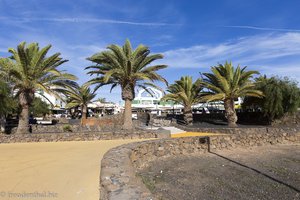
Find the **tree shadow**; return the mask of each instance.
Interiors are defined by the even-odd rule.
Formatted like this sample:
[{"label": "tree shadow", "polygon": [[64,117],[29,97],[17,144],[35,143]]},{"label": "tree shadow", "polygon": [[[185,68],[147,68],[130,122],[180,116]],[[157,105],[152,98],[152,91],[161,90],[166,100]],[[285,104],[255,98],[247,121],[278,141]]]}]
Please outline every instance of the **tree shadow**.
[{"label": "tree shadow", "polygon": [[235,164],[250,170],[259,174],[273,181],[283,185],[299,193],[300,193],[300,190],[297,188],[289,184],[275,178],[263,172],[251,167],[244,164],[238,162],[226,157],[219,154],[211,151],[210,146],[210,137],[206,137],[206,139],[208,146],[208,152],[217,156],[221,158],[231,162]]}]

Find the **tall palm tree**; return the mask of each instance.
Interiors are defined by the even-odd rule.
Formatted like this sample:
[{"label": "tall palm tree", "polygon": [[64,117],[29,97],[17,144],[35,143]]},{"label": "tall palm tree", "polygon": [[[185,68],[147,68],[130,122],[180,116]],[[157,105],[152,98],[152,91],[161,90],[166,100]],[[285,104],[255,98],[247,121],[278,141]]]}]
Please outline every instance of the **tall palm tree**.
[{"label": "tall palm tree", "polygon": [[32,43],[27,45],[23,42],[18,45],[17,49],[9,48],[9,53],[13,54],[8,58],[0,58],[0,70],[1,76],[8,77],[8,81],[12,86],[18,98],[21,109],[21,113],[19,117],[19,124],[17,129],[17,133],[29,133],[29,108],[33,101],[36,90],[42,90],[59,98],[59,93],[65,86],[74,84],[73,80],[76,80],[76,77],[70,74],[64,72],[57,69],[62,63],[68,62],[60,57],[60,53],[56,53],[48,57],[47,54],[52,45],[48,45],[40,50],[38,43]]},{"label": "tall palm tree", "polygon": [[224,102],[225,111],[225,115],[228,121],[228,127],[236,127],[237,117],[234,105],[235,105],[235,101],[238,97],[253,96],[258,97],[262,97],[263,93],[255,88],[255,84],[251,80],[254,74],[260,74],[256,71],[246,71],[246,67],[240,68],[240,65],[236,68],[233,67],[231,61],[230,63],[226,62],[224,65],[220,64],[217,66],[211,68],[212,73],[203,73],[204,77],[202,85],[210,90],[204,93],[202,99],[206,101],[213,101],[220,100]]},{"label": "tall palm tree", "polygon": [[97,95],[93,92],[91,92],[90,88],[86,86],[78,86],[76,87],[70,87],[69,90],[65,91],[64,93],[67,97],[68,98],[68,102],[66,106],[66,108],[70,108],[79,107],[81,108],[82,115],[82,119],[86,119],[87,117],[88,102],[90,104],[95,97]]},{"label": "tall palm tree", "polygon": [[193,105],[200,102],[201,100],[201,89],[202,91],[201,79],[197,79],[193,84],[192,76],[182,76],[180,80],[176,81],[175,82],[175,83],[170,85],[167,90],[170,93],[165,95],[162,99],[163,100],[171,100],[180,103],[184,106],[184,120],[187,125],[188,125],[192,124],[193,120],[192,109],[192,105]]},{"label": "tall palm tree", "polygon": [[140,87],[147,90],[146,86],[158,87],[152,83],[155,81],[161,81],[167,84],[166,80],[155,71],[168,67],[165,65],[153,65],[149,66],[153,61],[164,58],[162,54],[150,54],[150,51],[148,47],[141,44],[137,48],[133,50],[130,41],[128,39],[122,47],[114,44],[107,47],[108,50],[98,53],[87,59],[95,63],[96,65],[85,68],[92,70],[87,73],[91,75],[95,74],[101,76],[91,79],[87,84],[96,84],[96,91],[100,86],[111,84],[111,90],[117,86],[120,86],[122,91],[121,97],[125,102],[124,120],[123,129],[132,129],[132,112],[131,105],[132,101],[135,97],[135,88]]}]

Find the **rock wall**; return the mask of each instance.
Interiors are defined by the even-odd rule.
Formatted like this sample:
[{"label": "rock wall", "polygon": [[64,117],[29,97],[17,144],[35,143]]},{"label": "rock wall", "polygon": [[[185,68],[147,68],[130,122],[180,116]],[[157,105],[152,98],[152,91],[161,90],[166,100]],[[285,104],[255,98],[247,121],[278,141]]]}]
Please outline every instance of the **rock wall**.
[{"label": "rock wall", "polygon": [[248,147],[281,143],[300,142],[300,132],[295,130],[284,130],[280,129],[271,133],[261,132],[254,133],[253,131],[248,130],[249,134],[242,132],[234,134],[223,135],[208,137],[192,137],[168,139],[153,140],[129,144],[114,148],[107,152],[101,162],[100,189],[100,199],[105,200],[128,200],[135,199],[154,200],[155,198],[142,182],[140,178],[136,176],[136,170],[147,166],[152,161],[165,157],[180,155],[187,155],[203,153],[210,151],[240,147]]},{"label": "rock wall", "polygon": [[300,123],[300,111],[297,112],[293,114],[285,114],[282,118],[274,120],[272,123],[272,126],[284,126],[299,125]]},{"label": "rock wall", "polygon": [[120,131],[108,132],[78,132],[50,133],[41,133],[35,134],[37,133],[25,134],[9,134],[11,135],[4,134],[0,134],[0,143],[13,143],[34,142],[47,142],[70,141],[83,141],[100,140],[123,139],[138,139],[155,138],[159,137],[159,133],[154,131],[138,130],[131,131],[119,130]]},{"label": "rock wall", "polygon": [[107,115],[101,118],[95,118],[93,117],[85,119],[82,119],[82,123],[83,125],[94,126],[101,126],[103,127],[107,126],[114,127],[121,127],[123,123],[123,114],[119,114],[117,115]]},{"label": "rock wall", "polygon": [[260,132],[258,133],[265,134],[269,133],[274,134],[284,132],[300,132],[300,126],[288,127],[267,127],[243,128],[230,128],[226,127],[222,128],[199,128],[184,126],[177,124],[172,124],[176,127],[189,132],[194,132],[213,133],[233,134],[254,134]]},{"label": "rock wall", "polygon": [[[81,124],[81,120],[79,119],[68,119],[64,118],[54,119],[51,120],[57,122],[52,125],[47,125],[35,124],[31,125],[32,131],[32,133],[60,133],[65,132],[64,127],[67,126],[74,132],[82,133],[99,131],[103,132],[108,131],[113,132],[111,131],[120,130],[122,127],[123,119],[123,115],[119,114],[117,115],[109,115],[99,118],[92,118],[83,119],[83,124]],[[6,132],[9,133],[15,133],[17,129],[17,124],[13,123],[15,124],[8,124],[6,128]],[[50,120],[52,119],[47,119]]]}]

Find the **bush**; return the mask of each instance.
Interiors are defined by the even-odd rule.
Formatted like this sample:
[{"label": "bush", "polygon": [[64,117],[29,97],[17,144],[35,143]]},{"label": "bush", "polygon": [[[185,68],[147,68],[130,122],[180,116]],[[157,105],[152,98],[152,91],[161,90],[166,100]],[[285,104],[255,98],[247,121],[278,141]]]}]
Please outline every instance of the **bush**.
[{"label": "bush", "polygon": [[39,97],[35,97],[33,101],[32,105],[30,109],[30,113],[33,113],[34,116],[39,117],[43,117],[50,112],[49,105],[40,98]]},{"label": "bush", "polygon": [[300,102],[300,90],[297,85],[297,82],[293,81],[286,77],[282,78],[276,77],[267,78],[265,75],[256,79],[256,88],[260,90],[265,94],[264,98],[258,99],[260,98],[248,97],[245,98],[243,104],[243,108],[248,109],[253,109],[257,110],[257,109],[261,110],[268,119],[270,124],[274,120],[283,117],[287,113],[291,114],[296,113]]},{"label": "bush", "polygon": [[10,114],[16,111],[17,111],[18,105],[16,98],[13,97],[13,93],[12,90],[7,83],[0,80],[0,117],[5,115]]},{"label": "bush", "polygon": [[63,131],[66,132],[73,132],[72,127],[69,125],[64,125],[63,127]]}]

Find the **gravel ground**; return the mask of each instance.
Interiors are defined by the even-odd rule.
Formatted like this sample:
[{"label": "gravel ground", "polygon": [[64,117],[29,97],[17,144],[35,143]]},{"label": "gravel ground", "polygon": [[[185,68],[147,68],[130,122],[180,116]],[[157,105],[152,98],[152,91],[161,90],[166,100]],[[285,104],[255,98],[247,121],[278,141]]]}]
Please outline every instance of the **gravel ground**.
[{"label": "gravel ground", "polygon": [[161,199],[184,200],[200,199],[207,200],[215,199],[230,200],[237,199],[250,200],[300,200],[300,145],[282,145],[258,147],[250,149],[239,149],[203,154],[196,156],[184,156],[159,160],[154,162],[147,168],[140,171],[139,173],[143,181],[154,194]]}]

